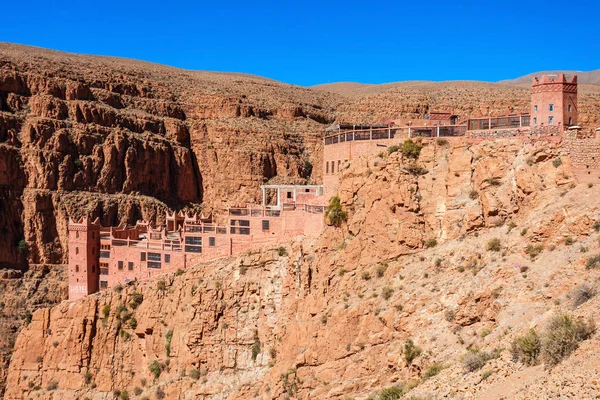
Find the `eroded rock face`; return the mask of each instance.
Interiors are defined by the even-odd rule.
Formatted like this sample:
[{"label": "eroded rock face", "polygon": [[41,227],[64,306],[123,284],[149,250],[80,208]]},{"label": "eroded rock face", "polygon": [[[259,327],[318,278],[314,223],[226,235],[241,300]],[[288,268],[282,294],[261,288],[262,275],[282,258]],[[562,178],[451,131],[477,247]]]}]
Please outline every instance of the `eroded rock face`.
[{"label": "eroded rock face", "polygon": [[[329,96],[259,78],[233,75],[189,72],[130,61],[70,55],[3,43],[0,47],[0,184],[3,203],[15,202],[6,218],[7,233],[1,240],[1,265],[25,268],[26,263],[58,263],[66,261],[65,224],[68,216],[82,213],[68,203],[69,193],[78,193],[76,197],[88,199],[92,210],[98,194],[115,195],[113,200],[104,199],[118,206],[105,221],[135,223],[134,217],[156,217],[165,206],[176,209],[203,206],[206,211],[229,204],[243,204],[257,199],[259,185],[272,178],[297,182],[307,182],[306,163],[320,164],[318,135],[332,118]],[[30,244],[28,254],[17,254],[16,245],[22,238]],[[312,180],[320,179],[320,169],[315,167]],[[145,203],[131,212],[130,203]],[[99,206],[94,214],[101,215],[104,210]],[[151,203],[156,207],[153,211],[146,210]],[[154,198],[152,203],[143,196]]]},{"label": "eroded rock face", "polygon": [[[552,161],[559,149],[537,143],[518,145],[512,142],[469,144],[458,141],[447,144],[427,143],[417,163],[429,172],[415,177],[398,154],[353,161],[343,172],[339,193],[350,218],[341,228],[328,227],[317,241],[292,242],[285,250],[273,249],[196,266],[184,272],[98,294],[35,312],[31,322],[19,336],[8,372],[6,398],[102,398],[123,390],[149,397],[164,392],[167,398],[265,398],[364,398],[382,388],[414,381],[410,396],[476,398],[527,397],[540,369],[513,362],[509,349],[515,336],[532,328],[541,329],[552,314],[570,306],[570,293],[579,283],[596,281],[599,271],[585,268],[586,256],[579,248],[597,249],[598,234],[591,221],[600,220],[600,207],[594,201],[600,188],[569,184],[567,166],[554,167]],[[594,376],[597,344],[593,338],[544,378],[552,385],[537,384],[547,397],[557,397],[568,386],[576,398],[592,397],[598,389]],[[480,371],[464,371],[461,360],[470,348],[501,349],[500,356],[484,366],[494,373],[484,381]],[[600,318],[596,297],[571,311],[577,319]],[[404,348],[409,338],[423,351],[409,362]],[[534,257],[526,253],[529,244],[543,244],[542,252]],[[427,372],[434,363],[445,367],[437,376],[428,377]],[[500,238],[500,251],[488,250],[489,241]],[[468,216],[452,210],[449,204],[472,211]],[[424,239],[437,238],[437,246],[424,248]],[[566,235],[577,241],[577,246],[565,246]],[[582,378],[590,383],[584,387],[577,384]]]}]

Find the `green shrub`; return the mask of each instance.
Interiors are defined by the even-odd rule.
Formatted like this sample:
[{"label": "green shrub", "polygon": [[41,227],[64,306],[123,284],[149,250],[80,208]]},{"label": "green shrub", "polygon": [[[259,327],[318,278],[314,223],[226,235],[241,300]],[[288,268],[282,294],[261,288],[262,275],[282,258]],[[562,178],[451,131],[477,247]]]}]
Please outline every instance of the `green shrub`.
[{"label": "green shrub", "polygon": [[448,310],[446,310],[444,314],[444,319],[448,322],[452,322],[455,318],[455,311],[450,309]]},{"label": "green shrub", "polygon": [[77,158],[75,159],[74,159],[73,163],[76,169],[81,169],[83,167],[83,163],[81,159]]},{"label": "green shrub", "polygon": [[501,249],[501,242],[499,238],[494,238],[490,240],[489,240],[486,247],[488,251],[499,252]]},{"label": "green shrub", "polygon": [[396,145],[393,145],[388,147],[388,154],[391,154],[399,151],[400,150],[400,146]]},{"label": "green shrub", "polygon": [[31,323],[32,319],[32,314],[31,312],[27,310],[25,313],[24,317],[25,321],[25,324],[28,325]]},{"label": "green shrub", "polygon": [[155,360],[150,363],[149,363],[148,367],[149,371],[153,374],[155,379],[157,379],[160,377],[162,370],[160,363],[156,360]]},{"label": "green shrub", "polygon": [[180,268],[178,268],[175,273],[175,276],[181,276],[184,272],[184,270]]},{"label": "green shrub", "polygon": [[162,279],[157,282],[157,290],[161,291],[165,291],[166,289],[166,282]]},{"label": "green shrub", "polygon": [[345,268],[341,268],[338,273],[339,276],[342,277],[346,274],[347,270]]},{"label": "green shrub", "polygon": [[129,320],[129,325],[131,329],[135,330],[137,327],[137,321],[135,317],[131,317]]},{"label": "green shrub", "polygon": [[434,238],[430,238],[424,242],[424,246],[427,248],[432,248],[436,246],[437,244],[437,240]]},{"label": "green shrub", "polygon": [[600,254],[599,254],[589,258],[588,259],[586,263],[586,268],[589,269],[594,269],[600,267]]},{"label": "green shrub", "polygon": [[143,392],[141,388],[137,387],[136,386],[133,390],[134,395],[139,396]]},{"label": "green shrub", "polygon": [[474,200],[478,198],[479,196],[478,192],[474,189],[470,191],[469,194],[470,199]]},{"label": "green shrub", "polygon": [[593,225],[593,228],[596,232],[600,232],[600,221],[595,221]]},{"label": "green shrub", "polygon": [[419,145],[414,142],[410,139],[409,139],[402,143],[399,151],[401,152],[404,157],[411,159],[418,159],[419,156],[422,149],[422,146]]},{"label": "green shrub", "polygon": [[499,186],[502,184],[500,180],[498,178],[494,177],[486,179],[483,181],[485,182],[491,186]]},{"label": "green shrub", "polygon": [[368,271],[363,271],[361,275],[362,279],[365,280],[370,280],[371,278],[370,272]]},{"label": "green shrub", "polygon": [[200,378],[201,374],[199,370],[195,368],[191,370],[190,370],[189,374],[190,378],[197,380]]},{"label": "green shrub", "polygon": [[437,144],[440,146],[447,146],[449,144],[448,140],[444,139],[437,139]]},{"label": "green shrub", "polygon": [[412,175],[417,176],[426,175],[429,171],[426,169],[413,162],[405,167],[407,172],[411,174]]},{"label": "green shrub", "polygon": [[165,394],[164,390],[162,388],[158,387],[155,391],[155,395],[158,400],[160,400],[164,399],[166,395]]},{"label": "green shrub", "polygon": [[129,400],[129,393],[125,390],[120,392],[119,397],[120,400]]},{"label": "green shrub", "polygon": [[576,241],[570,236],[569,236],[565,238],[565,245],[569,246],[573,244]]},{"label": "green shrub", "polygon": [[108,303],[104,305],[102,309],[103,317],[103,319],[107,319],[110,314],[111,303]]},{"label": "green shrub", "polygon": [[278,256],[283,257],[287,256],[288,254],[288,253],[285,247],[279,247],[277,250]]},{"label": "green shrub", "polygon": [[173,331],[169,329],[165,335],[165,348],[167,357],[171,356],[170,355],[171,349],[171,343],[173,335]]},{"label": "green shrub", "polygon": [[325,218],[328,219],[329,223],[337,227],[341,226],[342,223],[347,221],[347,214],[345,210],[342,209],[340,197],[336,195],[331,198],[328,206],[325,212]]},{"label": "green shrub", "polygon": [[307,178],[311,177],[313,169],[313,166],[311,162],[307,160],[305,160],[304,167],[304,177]]},{"label": "green shrub", "polygon": [[138,292],[134,292],[133,294],[132,292],[131,298],[130,307],[135,310],[143,301],[143,294],[142,294]]},{"label": "green shrub", "polygon": [[482,372],[482,376],[481,379],[482,381],[485,380],[493,374],[493,371],[489,370],[487,370]]},{"label": "green shrub", "polygon": [[562,164],[562,162],[560,158],[555,158],[552,162],[553,166],[556,168],[560,167]]},{"label": "green shrub", "polygon": [[378,400],[397,400],[401,398],[404,394],[404,389],[400,386],[391,386],[393,387],[385,388],[383,389],[378,392],[377,395]]},{"label": "green shrub", "polygon": [[409,339],[403,344],[404,350],[404,357],[407,366],[411,364],[417,357],[421,355],[422,351],[421,347],[416,346],[412,340],[413,339]]},{"label": "green shrub", "polygon": [[543,361],[553,367],[578,348],[580,342],[589,338],[595,330],[593,322],[586,323],[581,321],[575,320],[571,315],[561,313],[552,317],[542,337],[542,349],[541,356]]},{"label": "green shrub", "polygon": [[88,370],[87,369],[84,375],[84,381],[86,385],[89,385],[92,381],[92,377],[93,379],[92,373]]},{"label": "green shrub", "polygon": [[512,343],[511,349],[513,361],[519,361],[528,366],[537,365],[541,349],[541,341],[539,336],[535,330],[532,329],[525,334],[516,337]]},{"label": "green shrub", "polygon": [[534,245],[528,244],[525,250],[525,253],[529,255],[531,260],[535,260],[543,251],[543,245]]},{"label": "green shrub", "polygon": [[113,288],[116,293],[121,293],[123,289],[123,286],[120,284],[118,284]]},{"label": "green shrub", "polygon": [[29,249],[27,242],[23,239],[21,239],[17,244],[17,248],[19,253],[23,255],[25,255],[28,253]]},{"label": "green shrub", "polygon": [[593,298],[596,294],[596,290],[594,286],[588,283],[582,283],[571,291],[569,294],[571,299],[573,308],[576,308]]},{"label": "green shrub", "polygon": [[57,389],[58,387],[58,382],[56,381],[52,381],[48,383],[47,389],[48,391],[52,391]]},{"label": "green shrub", "polygon": [[384,276],[386,271],[388,267],[388,264],[384,264],[379,264],[376,269],[377,278],[378,277],[380,278]]},{"label": "green shrub", "polygon": [[428,379],[440,373],[445,367],[445,365],[440,363],[434,363],[429,366],[425,372],[423,376],[423,379]]}]

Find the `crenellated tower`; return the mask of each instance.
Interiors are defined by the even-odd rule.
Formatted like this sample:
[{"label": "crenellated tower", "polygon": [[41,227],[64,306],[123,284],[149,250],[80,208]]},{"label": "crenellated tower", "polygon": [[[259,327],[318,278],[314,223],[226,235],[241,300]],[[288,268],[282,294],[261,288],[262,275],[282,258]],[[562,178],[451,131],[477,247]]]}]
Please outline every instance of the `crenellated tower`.
[{"label": "crenellated tower", "polygon": [[532,88],[531,119],[530,123],[532,127],[547,126],[557,125],[565,127],[577,125],[578,108],[577,101],[577,93],[578,87],[576,75],[569,79],[564,74],[552,75],[543,75],[539,78],[533,77]]},{"label": "crenellated tower", "polygon": [[100,225],[98,219],[92,222],[85,217],[78,221],[74,221],[70,217],[68,227],[69,267],[69,300],[78,299],[84,297],[89,294],[96,293],[99,289],[99,263],[100,241]]}]

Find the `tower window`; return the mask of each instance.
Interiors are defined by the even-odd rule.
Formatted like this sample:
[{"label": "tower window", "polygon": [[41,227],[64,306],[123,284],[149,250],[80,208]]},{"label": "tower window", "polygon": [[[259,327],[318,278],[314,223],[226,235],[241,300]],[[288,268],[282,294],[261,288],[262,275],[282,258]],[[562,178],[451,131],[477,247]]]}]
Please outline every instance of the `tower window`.
[{"label": "tower window", "polygon": [[214,247],[216,243],[216,238],[214,237],[209,237],[209,246]]},{"label": "tower window", "polygon": [[270,221],[268,220],[262,220],[262,230],[270,230]]},{"label": "tower window", "polygon": [[572,117],[569,117],[568,120],[568,125],[572,125]]},{"label": "tower window", "polygon": [[132,262],[128,262],[128,270],[131,271],[134,269],[134,263]]},{"label": "tower window", "polygon": [[79,231],[76,231],[75,234],[77,235],[75,235],[78,240],[79,236]]},{"label": "tower window", "polygon": [[329,174],[329,162],[326,162],[326,174]]},{"label": "tower window", "polygon": [[554,110],[554,104],[549,104],[548,110],[551,112],[555,111]]},{"label": "tower window", "polygon": [[80,270],[79,265],[76,265],[75,269],[75,273],[76,271],[78,273]]},{"label": "tower window", "polygon": [[553,116],[549,116],[548,119],[548,124],[550,125],[554,124],[554,118]]},{"label": "tower window", "polygon": [[79,249],[77,246],[75,249],[75,254],[78,255],[79,253]]},{"label": "tower window", "polygon": [[533,124],[534,126],[537,125],[537,119],[535,116],[533,119]]},{"label": "tower window", "polygon": [[146,261],[146,252],[141,252],[140,255],[140,261],[142,261],[142,262]]},{"label": "tower window", "polygon": [[568,112],[571,112],[572,109],[572,105],[570,103],[568,106]]},{"label": "tower window", "polygon": [[164,262],[166,263],[170,263],[170,254],[164,254]]},{"label": "tower window", "polygon": [[536,105],[534,105],[534,112],[535,114],[538,110],[538,106]]},{"label": "tower window", "polygon": [[118,261],[118,268],[119,270],[123,270],[123,261]]}]

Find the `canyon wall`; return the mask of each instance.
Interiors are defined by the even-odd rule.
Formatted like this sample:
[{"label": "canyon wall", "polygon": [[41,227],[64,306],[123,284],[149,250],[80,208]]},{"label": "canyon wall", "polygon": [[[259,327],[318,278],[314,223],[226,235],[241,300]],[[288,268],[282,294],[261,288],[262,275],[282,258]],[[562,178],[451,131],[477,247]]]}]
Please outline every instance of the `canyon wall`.
[{"label": "canyon wall", "polygon": [[[8,373],[6,398],[103,398],[127,391],[127,396],[212,399],[277,398],[363,398],[383,388],[399,384],[416,396],[470,398],[529,398],[531,387],[548,398],[568,392],[579,398],[591,397],[599,388],[594,374],[598,366],[592,355],[598,344],[595,336],[539,381],[541,369],[513,361],[509,348],[516,335],[543,326],[554,313],[567,310],[579,318],[599,318],[597,297],[572,308],[571,291],[579,284],[599,279],[598,270],[586,269],[583,247],[593,255],[599,250],[594,222],[600,220],[600,209],[594,201],[600,188],[575,184],[568,163],[555,143],[505,141],[470,144],[458,138],[445,141],[426,141],[416,164],[397,153],[354,160],[342,169],[339,196],[349,219],[338,228],[328,227],[317,241],[305,240],[239,257],[211,262],[145,283],[133,284],[35,312],[17,340]],[[464,371],[462,357],[477,348],[499,353],[486,364],[487,377],[482,380],[481,371]],[[408,362],[406,346],[410,338],[423,351]],[[529,256],[528,245],[542,245],[541,255]],[[490,240],[499,239],[499,250],[488,250]],[[432,366],[439,366],[440,372],[430,373]],[[563,157],[562,166],[552,162]]]}]

